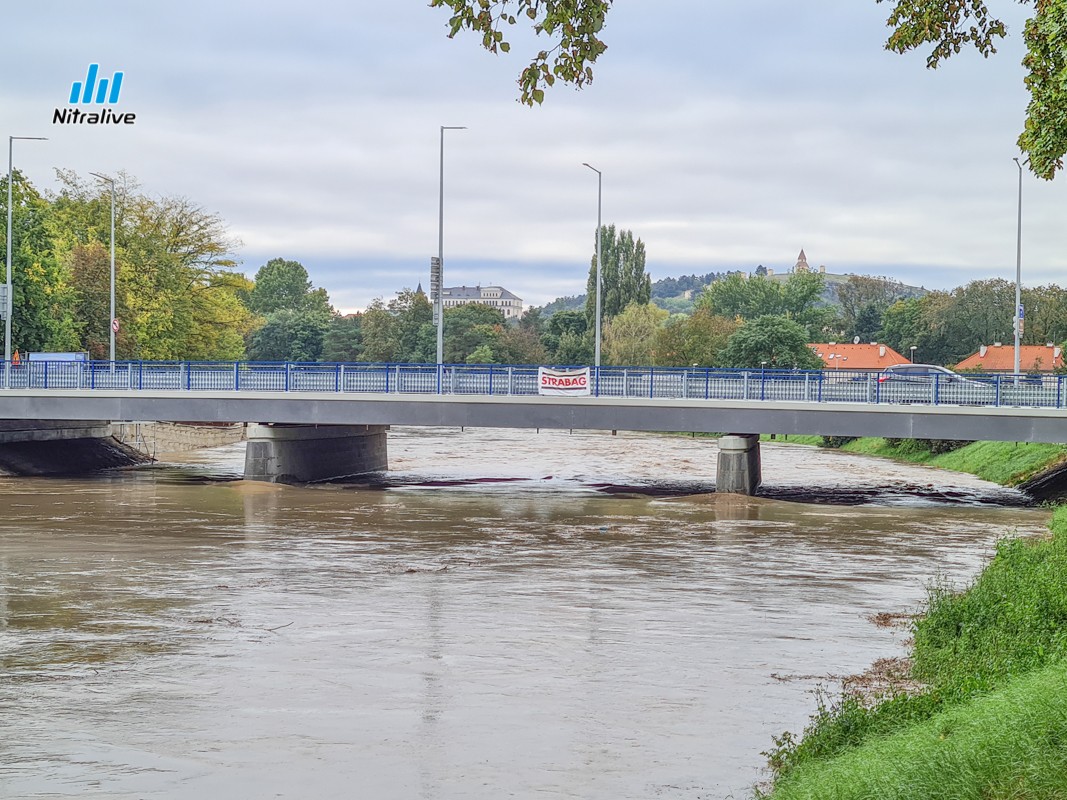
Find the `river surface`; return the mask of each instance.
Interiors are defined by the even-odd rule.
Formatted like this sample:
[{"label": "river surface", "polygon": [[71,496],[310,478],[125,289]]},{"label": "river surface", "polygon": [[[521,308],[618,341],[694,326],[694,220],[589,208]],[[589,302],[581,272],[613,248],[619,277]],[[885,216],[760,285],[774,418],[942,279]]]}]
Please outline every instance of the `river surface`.
[{"label": "river surface", "polygon": [[[758,780],[774,733],[801,729],[815,705],[813,689],[902,651],[906,631],[875,627],[871,614],[915,610],[935,577],[966,581],[982,567],[998,537],[1042,533],[1048,511],[1012,506],[1021,496],[967,476],[794,445],[763,444],[763,471],[770,499],[683,494],[714,486],[714,441],[655,435],[439,429],[393,429],[389,443],[392,472],[370,483],[286,487],[244,482],[242,445],[173,456],[163,466],[85,479],[0,479],[0,798],[493,798],[744,798]],[[794,502],[775,498],[837,495],[852,505]]]}]

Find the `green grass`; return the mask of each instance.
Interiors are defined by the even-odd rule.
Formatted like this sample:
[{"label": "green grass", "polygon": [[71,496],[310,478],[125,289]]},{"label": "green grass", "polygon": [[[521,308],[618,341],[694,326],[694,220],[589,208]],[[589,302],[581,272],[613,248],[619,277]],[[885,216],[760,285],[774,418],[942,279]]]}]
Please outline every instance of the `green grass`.
[{"label": "green grass", "polygon": [[[1062,700],[1067,678],[1067,506],[1052,515],[1052,538],[1038,541],[1004,540],[990,563],[967,590],[958,593],[941,584],[931,587],[927,613],[914,624],[913,675],[927,684],[921,694],[889,697],[870,708],[854,696],[820,708],[799,741],[786,733],[768,755],[778,780],[772,798],[856,797],[1067,798],[1067,700]],[[941,783],[947,774],[954,781],[950,787]]]},{"label": "green grass", "polygon": [[[822,442],[822,437],[818,435],[797,435],[775,434],[775,442],[779,443],[798,444],[816,446],[820,446]],[[769,434],[762,434],[759,439],[765,442],[772,441]]]},{"label": "green grass", "polygon": [[[840,449],[847,452],[891,458],[902,461],[924,464],[975,475],[980,478],[1005,485],[1016,485],[1042,471],[1063,461],[1067,455],[1067,447],[1059,444],[1001,442],[984,441],[972,443],[952,452],[935,455],[916,441],[906,440],[899,446],[893,446],[886,438],[864,437],[845,444]],[[822,437],[790,437],[790,439],[815,439],[810,444],[819,444]]]},{"label": "green grass", "polygon": [[1067,448],[1059,444],[996,442],[976,442],[958,450],[933,457],[929,463],[947,469],[970,473],[987,480],[1007,485],[1015,485],[1062,461],[1067,453]]},{"label": "green grass", "polygon": [[799,767],[775,788],[773,800],[847,800],[866,798],[881,800],[1061,800],[1067,796],[1067,666],[1061,662],[1011,682],[1003,689],[947,711],[825,763],[809,762]]}]

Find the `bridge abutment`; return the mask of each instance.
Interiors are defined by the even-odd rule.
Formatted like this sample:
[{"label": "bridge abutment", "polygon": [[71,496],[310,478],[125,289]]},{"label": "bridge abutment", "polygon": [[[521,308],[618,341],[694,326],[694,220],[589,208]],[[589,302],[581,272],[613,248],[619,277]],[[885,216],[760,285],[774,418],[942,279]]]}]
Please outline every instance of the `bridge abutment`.
[{"label": "bridge abutment", "polygon": [[731,434],[719,437],[718,444],[719,451],[716,478],[716,492],[752,495],[762,483],[759,434]]},{"label": "bridge abutment", "polygon": [[24,476],[43,475],[79,474],[145,463],[153,459],[113,438],[111,422],[98,420],[5,419],[0,421],[0,473]]},{"label": "bridge abutment", "polygon": [[387,469],[387,425],[274,425],[248,424],[244,479],[280,483],[301,483],[339,478]]}]

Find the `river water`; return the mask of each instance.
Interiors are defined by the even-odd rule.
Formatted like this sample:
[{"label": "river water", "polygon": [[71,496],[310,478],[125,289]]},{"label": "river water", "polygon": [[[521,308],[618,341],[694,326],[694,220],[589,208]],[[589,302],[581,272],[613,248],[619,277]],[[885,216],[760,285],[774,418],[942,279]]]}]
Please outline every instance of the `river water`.
[{"label": "river water", "polygon": [[[85,479],[0,478],[6,512],[0,526],[0,798],[604,798],[743,798],[759,779],[772,735],[801,728],[814,707],[813,689],[902,651],[906,631],[875,627],[870,615],[916,609],[932,579],[969,580],[1000,536],[1043,532],[1048,512],[1015,506],[1021,497],[967,476],[788,444],[763,446],[764,477],[771,499],[683,494],[713,487],[716,452],[713,440],[633,434],[394,428],[389,441],[392,472],[373,483],[290,487],[240,482],[241,445],[174,456],[160,467]],[[853,505],[782,501],[831,495]]]}]

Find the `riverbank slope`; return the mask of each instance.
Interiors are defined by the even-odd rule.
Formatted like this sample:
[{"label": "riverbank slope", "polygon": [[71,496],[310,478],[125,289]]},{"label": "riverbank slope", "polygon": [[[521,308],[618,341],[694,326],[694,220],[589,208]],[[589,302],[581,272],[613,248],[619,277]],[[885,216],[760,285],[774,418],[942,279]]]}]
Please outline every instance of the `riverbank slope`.
[{"label": "riverbank slope", "polygon": [[[920,687],[892,692],[874,700],[848,693],[839,701],[821,705],[801,738],[785,733],[767,755],[776,780],[768,796],[774,800],[841,798],[1018,798],[1027,800],[1067,797],[1067,535],[1067,506],[1053,513],[1050,539],[1036,541],[1008,540],[1001,543],[992,561],[965,592],[942,586],[931,587],[925,615],[912,623],[911,674]],[[1035,476],[1063,473],[1064,446],[981,442],[944,453],[880,439],[856,439],[840,449],[955,469],[1008,485],[1034,484]],[[821,445],[821,437],[790,437],[789,442]]]},{"label": "riverbank slope", "polygon": [[[961,447],[941,452],[927,440],[896,440],[874,437],[843,440],[837,449],[847,452],[884,457],[966,473],[1006,486],[1021,488],[1039,500],[1060,498],[1067,494],[1067,474],[1061,482],[1055,479],[1067,465],[1067,446],[1059,444],[980,441],[966,444]],[[790,444],[827,446],[823,436],[777,436],[775,441]]]},{"label": "riverbank slope", "polygon": [[769,797],[775,800],[854,798],[1023,798],[1030,800],[1067,797],[1067,600],[1067,508],[1059,508],[1050,522],[1051,537],[1044,540],[1006,540],[999,545],[994,559],[967,590],[958,593],[945,586],[932,587],[926,615],[913,623],[912,674],[922,688],[885,695],[874,702],[855,694],[820,708],[800,739],[785,733],[768,756],[776,779]]}]

